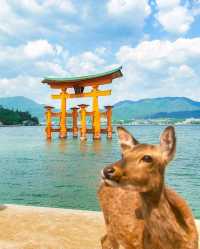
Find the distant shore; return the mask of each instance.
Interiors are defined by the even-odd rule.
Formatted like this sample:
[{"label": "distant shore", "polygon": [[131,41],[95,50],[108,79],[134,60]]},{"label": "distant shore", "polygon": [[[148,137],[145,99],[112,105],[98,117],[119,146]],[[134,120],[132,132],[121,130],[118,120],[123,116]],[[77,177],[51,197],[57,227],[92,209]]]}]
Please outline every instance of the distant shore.
[{"label": "distant shore", "polygon": [[[0,206],[0,227],[1,231],[0,236],[0,249],[36,249],[41,249],[45,248],[52,249],[58,248],[67,249],[75,249],[79,248],[84,249],[100,249],[100,239],[105,233],[105,227],[102,212],[54,208],[50,208],[29,206],[25,206],[5,204]],[[200,233],[200,221],[197,221],[198,230]]]},{"label": "distant shore", "polygon": [[41,124],[35,125],[25,125],[19,124],[21,125],[0,125],[0,127],[28,127],[41,126],[46,126]]},{"label": "distant shore", "polygon": [[[118,123],[114,123],[113,126],[114,127],[122,125],[123,126],[165,126],[169,125],[180,126],[200,126],[200,122],[199,124],[171,124],[167,123],[159,124],[136,124],[122,123],[124,124]],[[39,127],[43,127],[47,126],[45,124],[31,125],[25,125],[19,124],[21,125],[0,125],[0,129],[2,127],[36,127],[41,126]]]}]

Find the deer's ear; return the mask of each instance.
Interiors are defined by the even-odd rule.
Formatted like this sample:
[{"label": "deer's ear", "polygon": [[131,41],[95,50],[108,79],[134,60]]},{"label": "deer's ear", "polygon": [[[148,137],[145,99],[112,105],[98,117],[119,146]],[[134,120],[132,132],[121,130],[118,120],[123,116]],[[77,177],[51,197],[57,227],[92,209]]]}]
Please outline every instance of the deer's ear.
[{"label": "deer's ear", "polygon": [[137,145],[139,143],[125,128],[121,127],[117,127],[117,130],[120,144],[122,153],[123,154],[127,151],[133,149],[135,145]]},{"label": "deer's ear", "polygon": [[161,135],[160,140],[160,146],[163,156],[164,160],[167,162],[173,159],[176,149],[176,139],[175,130],[173,126],[168,126],[163,132]]}]

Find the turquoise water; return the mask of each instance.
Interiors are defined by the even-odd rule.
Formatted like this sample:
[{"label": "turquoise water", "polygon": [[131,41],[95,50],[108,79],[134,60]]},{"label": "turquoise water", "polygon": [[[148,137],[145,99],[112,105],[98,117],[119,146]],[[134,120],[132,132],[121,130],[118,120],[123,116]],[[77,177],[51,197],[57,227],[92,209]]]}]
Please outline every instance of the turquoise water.
[{"label": "turquoise water", "polygon": [[[100,171],[104,166],[121,158],[117,138],[115,135],[112,141],[108,141],[105,137],[100,141],[92,141],[90,137],[87,142],[81,142],[77,139],[59,140],[56,135],[52,142],[47,142],[44,137],[43,127],[1,127],[0,132],[0,202],[42,206],[59,207],[79,209],[98,210],[99,208],[96,196],[96,191],[98,187]],[[178,140],[177,145],[177,153],[176,158],[167,169],[167,182],[186,198],[192,208],[196,218],[200,218],[200,126],[176,126]],[[165,127],[159,126],[129,126],[128,129],[142,142],[157,143],[161,130]]]}]

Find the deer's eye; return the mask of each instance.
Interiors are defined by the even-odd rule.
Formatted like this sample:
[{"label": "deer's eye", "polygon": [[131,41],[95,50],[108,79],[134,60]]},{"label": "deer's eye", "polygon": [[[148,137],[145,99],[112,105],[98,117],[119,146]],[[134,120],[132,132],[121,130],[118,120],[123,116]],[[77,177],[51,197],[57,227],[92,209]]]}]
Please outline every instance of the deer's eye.
[{"label": "deer's eye", "polygon": [[153,159],[152,157],[148,155],[144,155],[142,159],[142,161],[149,163],[150,163],[154,160]]}]

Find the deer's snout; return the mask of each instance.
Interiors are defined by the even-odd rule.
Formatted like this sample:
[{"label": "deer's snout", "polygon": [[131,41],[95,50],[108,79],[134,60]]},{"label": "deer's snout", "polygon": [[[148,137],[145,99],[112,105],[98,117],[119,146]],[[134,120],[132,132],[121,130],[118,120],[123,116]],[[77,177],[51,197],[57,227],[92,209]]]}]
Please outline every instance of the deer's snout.
[{"label": "deer's snout", "polygon": [[114,168],[110,166],[109,166],[105,168],[104,168],[102,173],[103,177],[108,179],[112,179],[115,174],[115,168]]}]

